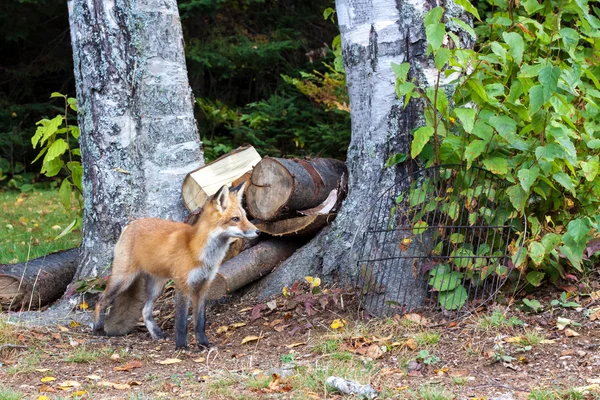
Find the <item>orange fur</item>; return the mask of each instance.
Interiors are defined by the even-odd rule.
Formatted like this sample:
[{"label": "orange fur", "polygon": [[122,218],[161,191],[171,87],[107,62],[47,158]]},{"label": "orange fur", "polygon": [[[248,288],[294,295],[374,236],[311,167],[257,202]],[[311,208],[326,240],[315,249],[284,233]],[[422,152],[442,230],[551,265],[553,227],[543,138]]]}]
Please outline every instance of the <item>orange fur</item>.
[{"label": "orange fur", "polygon": [[[174,280],[176,290],[182,299],[178,307],[182,310],[188,299],[193,298],[195,319],[200,319],[201,327],[196,327],[196,339],[206,342],[204,334],[204,312],[197,307],[204,307],[204,298],[229,245],[234,238],[252,238],[258,235],[258,229],[249,222],[241,205],[242,187],[239,191],[231,193],[224,185],[207,203],[197,223],[193,226],[183,223],[151,218],[134,221],[123,230],[115,248],[112,271],[107,287],[96,307],[94,332],[98,334],[113,334],[109,331],[104,331],[104,312],[111,303],[119,304],[118,298],[127,294],[130,287],[143,287],[138,280],[147,280],[144,320],[153,337],[159,338],[164,336],[148,312],[162,288],[168,279]],[[185,346],[181,331],[177,329],[178,347]],[[127,333],[125,327],[121,326],[118,333],[122,334]],[[180,319],[175,328],[184,326]],[[128,313],[116,310],[117,316]],[[136,314],[139,316],[139,305]]]}]

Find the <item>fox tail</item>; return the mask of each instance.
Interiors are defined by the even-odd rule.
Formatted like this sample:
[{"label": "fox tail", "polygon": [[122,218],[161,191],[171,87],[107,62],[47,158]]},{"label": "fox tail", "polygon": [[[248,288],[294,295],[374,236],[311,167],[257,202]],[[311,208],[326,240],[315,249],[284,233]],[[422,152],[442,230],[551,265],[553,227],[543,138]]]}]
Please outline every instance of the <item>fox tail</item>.
[{"label": "fox tail", "polygon": [[145,276],[139,276],[130,286],[115,299],[110,308],[110,312],[106,314],[105,331],[107,336],[122,336],[128,334],[134,329],[142,315],[142,310],[145,299]]}]

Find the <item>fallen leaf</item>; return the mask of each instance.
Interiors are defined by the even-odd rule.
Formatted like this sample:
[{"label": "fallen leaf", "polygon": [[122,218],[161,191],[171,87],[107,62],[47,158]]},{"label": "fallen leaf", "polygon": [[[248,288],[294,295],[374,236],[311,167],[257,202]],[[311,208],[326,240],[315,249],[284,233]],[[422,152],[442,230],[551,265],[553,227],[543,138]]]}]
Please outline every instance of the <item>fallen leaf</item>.
[{"label": "fallen leaf", "polygon": [[267,307],[271,310],[273,310],[277,308],[277,304],[276,300],[272,300],[266,303]]},{"label": "fallen leaf", "polygon": [[262,317],[262,311],[267,308],[267,305],[265,304],[258,304],[252,309],[251,318],[251,322],[261,317]]},{"label": "fallen leaf", "polygon": [[58,225],[53,225],[51,228],[51,229],[56,230],[61,230],[62,228]]},{"label": "fallen leaf", "polygon": [[281,332],[286,328],[282,325],[277,325],[279,326],[275,326],[273,329],[278,332]]},{"label": "fallen leaf", "polygon": [[569,328],[568,328],[566,329],[565,330],[565,336],[568,337],[576,337],[581,335],[577,332]]},{"label": "fallen leaf", "polygon": [[311,285],[311,288],[320,286],[321,282],[321,279],[317,277],[306,276],[304,279]]},{"label": "fallen leaf", "polygon": [[56,390],[50,386],[46,384],[43,384],[38,390],[38,392],[42,393],[45,392],[53,393],[57,391]]},{"label": "fallen leaf", "polygon": [[111,386],[115,389],[122,390],[126,390],[130,389],[130,385],[128,384],[123,384],[115,383]]},{"label": "fallen leaf", "polygon": [[39,369],[35,369],[35,371],[40,372],[47,372],[53,370],[50,368],[41,368]]},{"label": "fallen leaf", "polygon": [[336,320],[332,321],[331,326],[332,329],[339,329],[345,326],[346,325],[346,321],[343,319],[334,319]]},{"label": "fallen leaf", "polygon": [[132,381],[128,382],[128,385],[133,386],[141,386],[142,384],[141,382],[137,381]]},{"label": "fallen leaf", "polygon": [[544,344],[554,344],[555,342],[555,340],[551,339],[544,339],[539,343]]},{"label": "fallen leaf", "polygon": [[59,384],[60,387],[64,387],[69,388],[73,387],[74,388],[81,387],[81,385],[80,383],[76,381],[68,380],[69,381],[65,381]]},{"label": "fallen leaf", "polygon": [[290,291],[288,287],[286,286],[284,286],[282,290],[282,293],[284,297],[288,297],[290,295]]},{"label": "fallen leaf", "polygon": [[218,334],[222,334],[228,331],[228,326],[221,326],[217,329],[216,333]]},{"label": "fallen leaf", "polygon": [[272,327],[273,327],[279,324],[284,322],[284,320],[282,319],[276,319],[271,322],[270,322],[269,326]]},{"label": "fallen leaf", "polygon": [[48,376],[49,377],[44,377],[39,380],[43,383],[50,382],[57,380],[56,379],[56,378]]},{"label": "fallen leaf", "polygon": [[445,374],[448,373],[449,369],[450,368],[444,367],[446,368],[435,369],[434,372],[439,375]]},{"label": "fallen leaf", "polygon": [[372,359],[377,359],[381,357],[384,353],[380,346],[376,344],[373,344],[368,347],[366,354],[366,356]]},{"label": "fallen leaf", "polygon": [[519,336],[514,336],[516,337],[509,337],[504,339],[504,342],[509,343],[519,343],[523,341],[523,337]]},{"label": "fallen leaf", "polygon": [[63,332],[69,332],[68,328],[67,328],[63,326],[58,326],[59,330],[61,330]]},{"label": "fallen leaf", "polygon": [[114,361],[118,361],[120,359],[120,355],[117,353],[113,353],[110,357],[110,359]]},{"label": "fallen leaf", "polygon": [[182,362],[182,360],[177,358],[170,358],[160,361],[157,362],[160,364],[165,365],[169,365],[178,363]]},{"label": "fallen leaf", "polygon": [[416,342],[413,338],[409,338],[405,343],[405,344],[408,348],[412,350],[416,350],[418,346]]},{"label": "fallen leaf", "polygon": [[92,374],[93,375],[88,375],[84,377],[91,380],[98,380],[103,379],[100,376]]},{"label": "fallen leaf", "polygon": [[404,314],[404,319],[414,322],[421,325],[426,323],[427,319],[418,314],[414,313]]},{"label": "fallen leaf", "polygon": [[83,390],[79,390],[81,391],[77,391],[71,394],[71,397],[80,397],[85,395],[86,393],[87,395],[87,391]]},{"label": "fallen leaf", "polygon": [[597,379],[589,378],[585,380],[587,381],[586,382],[590,384],[600,384],[600,378]]},{"label": "fallen leaf", "polygon": [[89,307],[88,303],[84,301],[85,302],[83,302],[79,304],[79,308],[82,310],[87,310]]},{"label": "fallen leaf", "polygon": [[247,325],[247,323],[245,322],[238,322],[236,323],[230,324],[229,327],[236,329]]},{"label": "fallen leaf", "polygon": [[207,359],[204,357],[201,357],[191,360],[196,363],[202,363]]},{"label": "fallen leaf", "polygon": [[468,370],[452,370],[454,371],[450,372],[450,376],[455,377],[460,377],[467,376],[468,374]]},{"label": "fallen leaf", "polygon": [[37,397],[36,400],[50,400],[50,398],[44,395],[41,395]]},{"label": "fallen leaf", "polygon": [[306,344],[306,342],[295,342],[297,343],[288,344],[290,345],[285,345],[286,348],[291,349],[295,347],[301,346]]},{"label": "fallen leaf", "polygon": [[251,342],[260,340],[260,337],[258,336],[249,335],[242,339],[241,344],[245,344]]},{"label": "fallen leaf", "polygon": [[252,307],[245,307],[241,309],[237,312],[239,313],[242,313],[252,310]]},{"label": "fallen leaf", "polygon": [[142,362],[138,360],[134,360],[119,367],[119,366],[112,368],[116,371],[126,371],[130,372],[132,370],[136,368],[141,368],[142,366]]},{"label": "fallen leaf", "polygon": [[600,308],[596,308],[598,309],[593,309],[589,315],[589,318],[591,321],[600,320]]},{"label": "fallen leaf", "polygon": [[559,331],[560,330],[564,330],[566,326],[571,324],[572,321],[569,319],[561,317],[558,317],[557,320],[556,325]]}]

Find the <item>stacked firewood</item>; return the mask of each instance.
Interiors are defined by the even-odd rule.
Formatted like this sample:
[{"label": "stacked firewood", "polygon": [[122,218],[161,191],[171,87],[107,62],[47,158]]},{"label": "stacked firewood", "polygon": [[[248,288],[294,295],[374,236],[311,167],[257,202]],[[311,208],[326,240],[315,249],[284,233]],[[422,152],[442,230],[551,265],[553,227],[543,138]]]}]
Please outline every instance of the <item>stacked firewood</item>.
[{"label": "stacked firewood", "polygon": [[[206,201],[224,184],[235,186],[245,181],[245,206],[253,222],[263,233],[257,240],[247,241],[237,240],[233,242],[214,282],[209,295],[211,299],[218,299],[269,273],[334,219],[346,192],[347,182],[347,170],[345,164],[338,160],[320,158],[308,160],[261,157],[252,146],[240,148],[188,174],[183,182],[182,191],[183,202],[190,212],[186,222],[193,225]],[[11,265],[0,265],[0,309],[13,309],[20,310],[37,309],[61,297],[76,272],[79,259],[79,249],[75,248],[67,251],[55,253],[22,263]],[[80,288],[72,285],[67,294]]]},{"label": "stacked firewood", "polygon": [[224,184],[237,185],[245,181],[245,206],[251,220],[263,233],[259,240],[247,241],[236,240],[232,244],[212,286],[209,297],[213,299],[220,298],[267,274],[334,219],[347,190],[347,170],[344,162],[334,159],[318,158],[310,160],[265,157],[261,158],[253,147],[247,146],[236,150],[188,174],[183,184],[182,195],[184,203],[191,213],[187,223],[193,224],[206,200]]}]

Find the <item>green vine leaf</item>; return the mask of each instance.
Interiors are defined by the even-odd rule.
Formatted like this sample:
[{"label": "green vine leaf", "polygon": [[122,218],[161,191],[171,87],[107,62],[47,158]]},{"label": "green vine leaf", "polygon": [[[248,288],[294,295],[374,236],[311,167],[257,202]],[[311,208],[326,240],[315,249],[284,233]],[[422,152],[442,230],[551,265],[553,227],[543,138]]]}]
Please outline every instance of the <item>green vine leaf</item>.
[{"label": "green vine leaf", "polygon": [[430,138],[434,135],[434,128],[429,126],[425,126],[416,130],[414,133],[413,141],[411,145],[411,158],[415,159],[421,152],[426,144],[428,143]]}]

